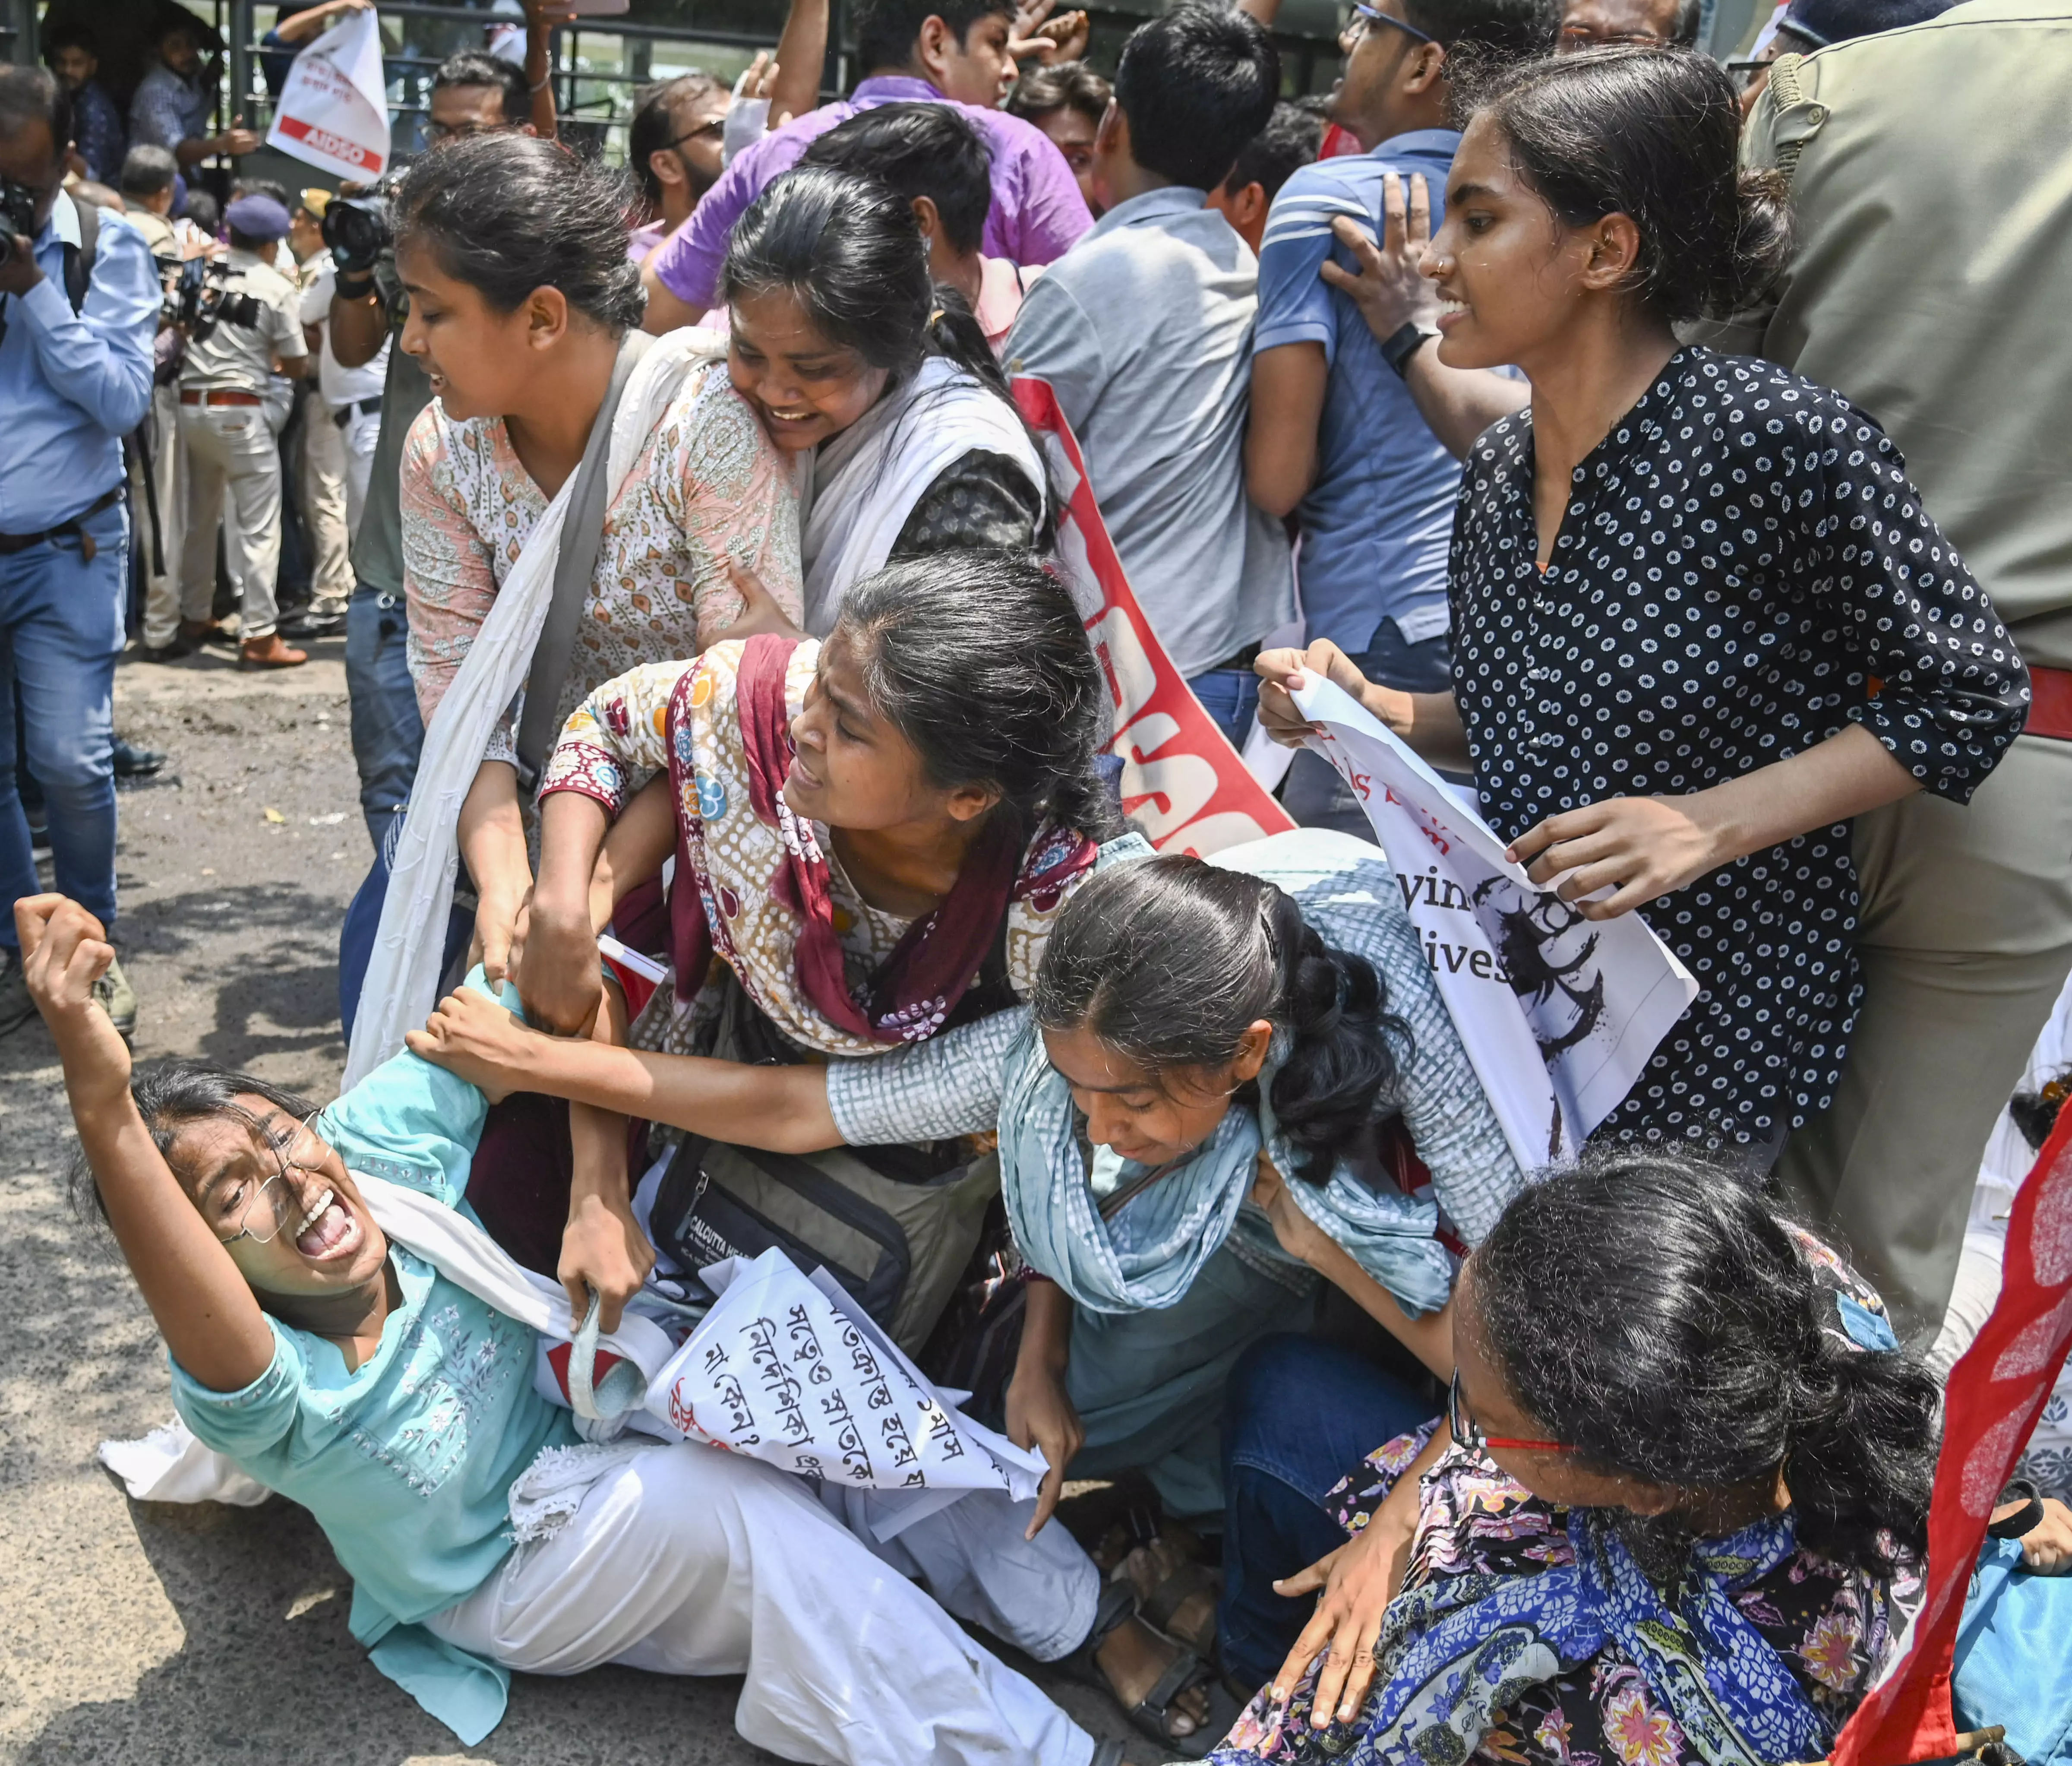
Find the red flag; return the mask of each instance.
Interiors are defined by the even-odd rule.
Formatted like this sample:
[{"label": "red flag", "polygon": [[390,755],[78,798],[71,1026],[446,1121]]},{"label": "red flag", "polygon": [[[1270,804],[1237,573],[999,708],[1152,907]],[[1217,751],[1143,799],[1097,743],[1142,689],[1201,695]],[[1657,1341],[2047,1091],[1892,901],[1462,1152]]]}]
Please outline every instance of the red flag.
[{"label": "red flag", "polygon": [[1016,402],[1042,443],[1062,500],[1056,550],[1083,614],[1108,682],[1117,732],[1110,750],[1123,760],[1123,807],[1159,850],[1202,854],[1292,829],[1293,821],[1256,780],[1201,706],[1161,648],[1134,597],[1096,505],[1078,445],[1046,381],[1023,377],[1013,382]]},{"label": "red flag", "polygon": [[2072,1340],[2072,1108],[2063,1111],[2016,1199],[2007,1236],[2001,1293],[1992,1315],[1952,1374],[1947,1387],[1943,1435],[1930,1518],[1926,1597],[1904,1649],[1837,1738],[1832,1766],[1897,1766],[1951,1756],[1956,1751],[1950,1690],[1953,1655],[1969,1583],[1993,1507],[2037,1424]]}]

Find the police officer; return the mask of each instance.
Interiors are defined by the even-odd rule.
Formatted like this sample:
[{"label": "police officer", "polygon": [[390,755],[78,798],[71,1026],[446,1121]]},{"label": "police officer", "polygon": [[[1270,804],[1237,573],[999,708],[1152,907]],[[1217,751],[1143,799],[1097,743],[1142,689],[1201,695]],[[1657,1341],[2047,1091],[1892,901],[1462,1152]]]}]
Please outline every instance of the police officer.
[{"label": "police officer", "polygon": [[189,472],[182,567],[182,636],[193,641],[212,634],[217,522],[223,517],[228,571],[240,601],[241,662],[247,668],[290,668],[307,661],[306,652],[288,646],[278,634],[276,597],[282,521],[282,476],[277,435],[286,414],[272,391],[275,371],[300,379],[310,360],[299,316],[300,290],[272,261],[275,244],[288,233],[291,220],[284,205],[269,196],[251,193],[232,201],[225,212],[231,245],[226,261],[212,274],[201,322],[191,327],[180,381],[181,429]]}]

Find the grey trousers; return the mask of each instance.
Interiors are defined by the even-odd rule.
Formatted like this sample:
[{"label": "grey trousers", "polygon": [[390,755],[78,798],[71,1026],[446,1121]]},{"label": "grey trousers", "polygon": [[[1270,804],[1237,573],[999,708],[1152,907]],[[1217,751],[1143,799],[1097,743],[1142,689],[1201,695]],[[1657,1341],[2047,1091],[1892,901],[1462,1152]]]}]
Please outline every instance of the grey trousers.
[{"label": "grey trousers", "polygon": [[1858,953],[1865,992],[1833,1107],[1791,1137],[1775,1170],[1785,1199],[1840,1238],[1889,1304],[1901,1335],[1922,1349],[1934,1339],[1950,1296],[1983,1149],[2072,968],[2072,743],[2022,735],[1965,809],[1921,794],[1856,818],[1853,846],[1860,892]]}]

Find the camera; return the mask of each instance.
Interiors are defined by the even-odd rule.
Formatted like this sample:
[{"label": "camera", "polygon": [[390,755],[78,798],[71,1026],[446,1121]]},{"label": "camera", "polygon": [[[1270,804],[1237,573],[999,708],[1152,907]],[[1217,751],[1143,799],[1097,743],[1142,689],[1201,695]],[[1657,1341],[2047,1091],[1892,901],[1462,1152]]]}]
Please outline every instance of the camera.
[{"label": "camera", "polygon": [[384,256],[393,250],[393,240],[391,202],[396,174],[391,172],[356,195],[336,196],[327,207],[320,229],[339,274],[357,277],[373,272]]},{"label": "camera", "polygon": [[33,190],[11,179],[0,179],[0,264],[6,264],[14,254],[14,238],[17,235],[32,240],[38,230],[35,212],[38,196]]},{"label": "camera", "polygon": [[251,331],[262,327],[265,310],[258,298],[249,293],[232,293],[224,286],[224,266],[201,258],[185,261],[162,307],[162,323],[182,327],[191,340],[206,340],[220,323]]}]

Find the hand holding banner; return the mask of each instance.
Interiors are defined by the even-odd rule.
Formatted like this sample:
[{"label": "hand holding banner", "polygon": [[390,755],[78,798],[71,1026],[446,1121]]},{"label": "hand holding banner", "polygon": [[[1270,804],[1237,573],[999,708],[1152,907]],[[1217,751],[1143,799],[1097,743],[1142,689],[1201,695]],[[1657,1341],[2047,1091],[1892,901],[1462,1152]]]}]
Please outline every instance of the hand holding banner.
[{"label": "hand holding banner", "polygon": [[281,94],[266,144],[344,179],[368,183],[380,176],[388,160],[390,134],[377,16],[372,8],[352,13],[315,39],[295,58]]},{"label": "hand holding banner", "polygon": [[1392,867],[1446,1005],[1520,1167],[1529,1171],[1567,1158],[1626,1096],[1659,1043],[1698,994],[1698,983],[1637,914],[1593,923],[1505,856],[1507,843],[1409,748],[1338,685],[1311,673],[1293,696],[1303,714],[1326,731],[1309,744],[1337,768],[1360,801]]}]

